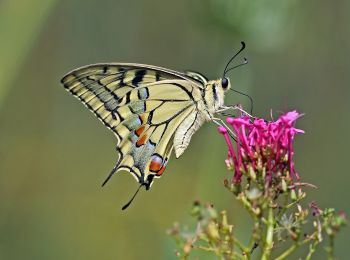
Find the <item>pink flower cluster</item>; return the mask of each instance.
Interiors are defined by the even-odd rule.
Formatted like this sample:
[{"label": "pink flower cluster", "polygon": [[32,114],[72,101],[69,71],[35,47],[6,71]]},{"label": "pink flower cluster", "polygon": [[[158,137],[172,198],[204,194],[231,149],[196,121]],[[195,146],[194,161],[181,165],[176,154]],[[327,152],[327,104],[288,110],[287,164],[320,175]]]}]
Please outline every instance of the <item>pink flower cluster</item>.
[{"label": "pink flower cluster", "polygon": [[252,118],[245,116],[234,118],[230,117],[226,118],[227,123],[232,126],[234,134],[236,135],[236,150],[234,150],[232,142],[230,138],[228,130],[223,125],[218,128],[219,132],[224,135],[226,141],[228,146],[228,153],[229,159],[225,162],[234,166],[234,173],[233,182],[237,184],[241,182],[242,174],[252,169],[256,172],[265,171],[265,180],[268,184],[270,182],[274,173],[288,174],[292,179],[299,179],[299,175],[295,170],[293,158],[294,152],[293,145],[293,141],[295,134],[304,133],[304,131],[294,127],[295,121],[301,116],[297,111],[292,111],[282,115],[275,121],[268,121],[258,118]]}]

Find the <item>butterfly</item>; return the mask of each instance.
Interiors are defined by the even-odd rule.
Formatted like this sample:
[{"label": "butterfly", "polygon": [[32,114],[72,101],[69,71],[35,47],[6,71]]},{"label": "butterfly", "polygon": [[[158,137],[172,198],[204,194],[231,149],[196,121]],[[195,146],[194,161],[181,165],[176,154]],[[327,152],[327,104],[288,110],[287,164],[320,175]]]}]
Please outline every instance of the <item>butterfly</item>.
[{"label": "butterfly", "polygon": [[123,170],[130,172],[140,185],[130,202],[122,208],[125,209],[132,201],[142,185],[148,190],[151,186],[154,179],[162,176],[173,150],[177,159],[182,155],[188,146],[193,135],[206,121],[212,121],[219,125],[225,123],[215,115],[231,108],[224,105],[224,95],[231,87],[230,81],[225,75],[229,70],[247,63],[245,58],[244,63],[228,69],[230,62],[246,47],[242,41],[242,47],[230,60],[227,64],[222,78],[215,80],[209,80],[202,74],[190,71],[184,72],[179,72],[164,68],[148,65],[132,63],[117,63],[95,64],[79,68],[70,72],[62,78],[61,82],[66,90],[81,101],[105,126],[113,132],[117,139],[116,149],[119,155],[118,161],[102,185],[105,185],[116,172]]}]

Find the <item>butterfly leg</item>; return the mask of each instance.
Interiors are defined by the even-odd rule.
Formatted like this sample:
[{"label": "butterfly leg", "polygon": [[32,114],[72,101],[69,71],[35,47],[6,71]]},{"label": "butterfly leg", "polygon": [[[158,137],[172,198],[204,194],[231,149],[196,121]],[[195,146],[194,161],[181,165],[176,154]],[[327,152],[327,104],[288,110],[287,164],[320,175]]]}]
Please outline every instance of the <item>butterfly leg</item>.
[{"label": "butterfly leg", "polygon": [[212,121],[219,126],[224,126],[228,131],[228,132],[232,138],[236,141],[236,136],[232,130],[228,126],[221,118],[212,118]]},{"label": "butterfly leg", "polygon": [[237,110],[241,112],[242,114],[250,117],[252,118],[254,117],[247,112],[240,107],[242,106],[236,105],[234,106],[223,106],[216,112],[221,113],[231,109],[235,111]]}]

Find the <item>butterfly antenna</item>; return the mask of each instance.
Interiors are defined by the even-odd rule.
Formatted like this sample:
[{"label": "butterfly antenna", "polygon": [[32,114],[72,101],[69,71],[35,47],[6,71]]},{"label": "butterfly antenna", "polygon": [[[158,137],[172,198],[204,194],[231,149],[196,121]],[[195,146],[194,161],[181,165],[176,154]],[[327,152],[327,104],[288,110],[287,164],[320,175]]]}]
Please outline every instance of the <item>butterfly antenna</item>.
[{"label": "butterfly antenna", "polygon": [[242,66],[248,64],[248,62],[247,58],[244,57],[244,61],[242,63],[230,68],[226,70],[225,74],[231,70],[233,70],[234,69]]},{"label": "butterfly antenna", "polygon": [[250,115],[253,115],[253,100],[251,96],[242,92],[232,89],[230,89],[230,90],[242,95],[247,97],[248,99],[249,97],[250,103]]},{"label": "butterfly antenna", "polygon": [[144,184],[140,184],[140,185],[132,197],[127,204],[126,204],[122,207],[122,211],[123,210],[127,209],[134,199],[138,193],[140,189]]},{"label": "butterfly antenna", "polygon": [[241,44],[242,46],[240,50],[234,54],[228,62],[224,70],[223,77],[224,78],[227,71],[226,71],[229,65],[235,58],[236,57],[244,50],[246,45],[245,46],[245,42],[242,41]]}]

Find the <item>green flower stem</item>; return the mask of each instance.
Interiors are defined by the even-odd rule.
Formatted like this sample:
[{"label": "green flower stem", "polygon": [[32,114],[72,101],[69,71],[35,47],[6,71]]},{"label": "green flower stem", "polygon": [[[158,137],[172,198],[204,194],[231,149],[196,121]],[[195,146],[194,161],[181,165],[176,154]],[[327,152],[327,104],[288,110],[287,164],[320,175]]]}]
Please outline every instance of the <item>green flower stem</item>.
[{"label": "green flower stem", "polygon": [[251,204],[247,199],[245,195],[243,193],[238,196],[238,199],[248,211],[249,213],[255,222],[258,219],[257,216],[259,214],[258,210],[253,208]]},{"label": "green flower stem", "polygon": [[266,234],[265,246],[264,246],[262,258],[260,259],[266,260],[270,258],[271,251],[273,246],[273,241],[274,225],[274,221],[273,208],[271,207],[269,207],[268,214],[268,224]]},{"label": "green flower stem", "polygon": [[201,246],[200,245],[195,247],[198,249],[202,249],[201,250],[210,252],[214,252],[214,253],[218,251],[216,249],[211,247]]},{"label": "green flower stem", "polygon": [[[305,239],[301,241],[297,241],[297,242],[285,251],[279,256],[274,260],[281,260],[285,259],[295,251],[295,250],[309,242],[317,235],[316,232],[312,234],[312,235]],[[310,248],[308,255],[306,258],[307,260],[311,259],[311,257],[315,250],[315,248],[318,242],[315,242]],[[314,250],[313,251],[313,252],[310,251]],[[314,248],[311,248],[312,247]]]},{"label": "green flower stem", "polygon": [[274,260],[282,260],[284,259],[294,252],[299,246],[298,244],[294,244],[285,251],[278,257]]},{"label": "green flower stem", "polygon": [[334,235],[329,235],[329,248],[328,246],[326,250],[328,254],[328,260],[333,260],[334,258]]},{"label": "green flower stem", "polygon": [[300,203],[300,200],[301,202],[303,198],[298,198],[298,199],[292,202],[284,207],[285,209],[286,210],[290,208],[299,203]]},{"label": "green flower stem", "polygon": [[310,260],[312,256],[316,251],[316,246],[318,245],[319,241],[316,240],[313,244],[310,245],[308,254],[305,259],[306,260]]},{"label": "green flower stem", "polygon": [[249,255],[249,259],[250,257],[250,249],[244,246],[237,238],[233,237],[233,241],[234,243],[241,251],[243,253],[246,255]]}]

